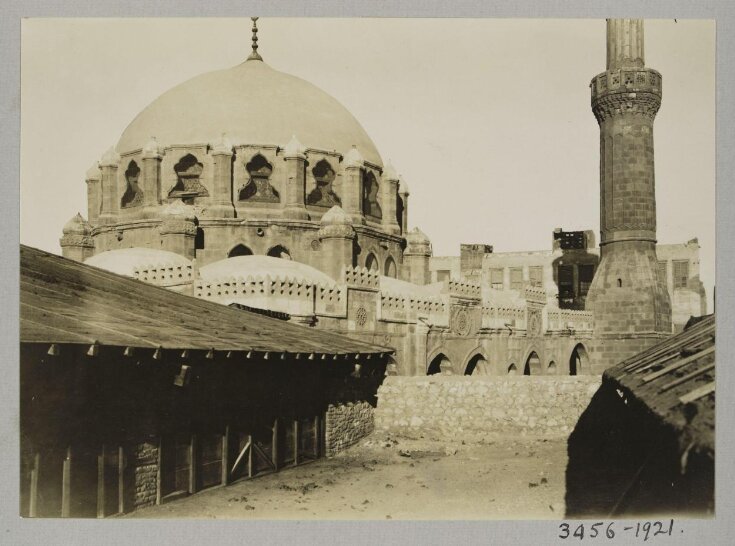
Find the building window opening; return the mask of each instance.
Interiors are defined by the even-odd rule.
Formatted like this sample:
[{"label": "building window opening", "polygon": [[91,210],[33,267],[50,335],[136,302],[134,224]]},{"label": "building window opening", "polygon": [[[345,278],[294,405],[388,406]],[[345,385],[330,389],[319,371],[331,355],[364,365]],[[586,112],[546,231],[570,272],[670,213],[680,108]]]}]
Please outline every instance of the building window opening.
[{"label": "building window opening", "polygon": [[365,263],[365,267],[370,271],[375,271],[375,272],[379,271],[379,267],[377,258],[373,253],[369,253],[366,259]]},{"label": "building window opening", "polygon": [[228,258],[231,258],[239,256],[246,256],[253,255],[252,250],[248,247],[242,244],[238,244],[228,252]]},{"label": "building window opening", "polygon": [[586,296],[588,293],[592,283],[594,275],[594,265],[590,264],[579,264],[578,267],[579,291],[579,296]]},{"label": "building window opening", "polygon": [[535,351],[532,351],[528,358],[524,367],[524,375],[535,375],[540,373],[541,369],[541,364],[540,359]]},{"label": "building window opening", "polygon": [[282,259],[291,260],[292,258],[288,249],[281,245],[276,245],[270,249],[267,253],[268,256]]},{"label": "building window opening", "polygon": [[521,290],[523,287],[523,272],[522,268],[510,268],[510,286],[511,290]]},{"label": "building window opening", "polygon": [[427,369],[427,375],[438,375],[436,374],[451,375],[452,373],[452,366],[451,362],[444,354],[440,353],[432,359]]},{"label": "building window opening", "polygon": [[674,288],[686,288],[688,283],[689,273],[689,262],[685,260],[676,260],[672,262],[673,266]]},{"label": "building window opening", "polygon": [[531,286],[539,288],[543,288],[543,266],[530,266],[529,269],[529,282]]},{"label": "building window opening", "polygon": [[501,268],[495,268],[490,270],[490,276],[491,288],[498,290],[503,290],[504,286],[504,270]]},{"label": "building window opening", "polygon": [[397,269],[396,264],[392,257],[389,256],[386,260],[384,274],[386,277],[397,278]]}]

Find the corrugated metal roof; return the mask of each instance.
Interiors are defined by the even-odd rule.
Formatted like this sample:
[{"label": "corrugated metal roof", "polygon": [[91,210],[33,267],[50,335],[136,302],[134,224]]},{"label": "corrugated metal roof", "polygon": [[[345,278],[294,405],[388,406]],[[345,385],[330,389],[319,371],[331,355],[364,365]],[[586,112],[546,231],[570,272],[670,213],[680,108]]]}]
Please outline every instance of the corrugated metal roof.
[{"label": "corrugated metal roof", "polygon": [[699,320],[684,331],[661,342],[606,371],[605,378],[613,380],[625,391],[643,403],[666,422],[678,429],[686,429],[699,443],[714,447],[715,369],[715,315],[710,315]]},{"label": "corrugated metal roof", "polygon": [[392,353],[393,349],[363,342],[346,336],[288,323],[277,319],[180,294],[29,247],[21,245],[20,343],[94,344],[124,347],[232,351],[283,352],[309,354],[363,354]]}]

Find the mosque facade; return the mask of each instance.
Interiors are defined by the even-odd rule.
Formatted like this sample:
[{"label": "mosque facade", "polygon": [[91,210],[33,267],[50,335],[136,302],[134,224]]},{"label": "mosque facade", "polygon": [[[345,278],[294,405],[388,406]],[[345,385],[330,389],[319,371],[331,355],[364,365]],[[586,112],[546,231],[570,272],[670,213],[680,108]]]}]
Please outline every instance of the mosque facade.
[{"label": "mosque facade", "polygon": [[[462,245],[460,257],[434,258],[430,239],[418,227],[408,231],[408,187],[390,164],[384,164],[373,142],[355,118],[334,99],[307,82],[272,69],[259,57],[256,37],[250,58],[236,67],[200,75],[164,93],[134,119],[119,139],[86,174],[88,193],[87,219],[77,215],[64,226],[61,245],[64,256],[207,300],[280,314],[284,320],[353,336],[396,349],[390,372],[404,375],[443,374],[563,374],[598,373],[673,332],[691,314],[704,314],[704,291],[698,279],[698,245],[691,241],[682,253],[656,246],[652,126],[661,98],[661,74],[644,66],[642,22],[635,20],[608,21],[608,70],[592,79],[592,108],[601,130],[601,251],[596,250],[592,232],[555,232],[553,251],[501,256],[486,245]],[[691,264],[681,287],[682,261]]]}]

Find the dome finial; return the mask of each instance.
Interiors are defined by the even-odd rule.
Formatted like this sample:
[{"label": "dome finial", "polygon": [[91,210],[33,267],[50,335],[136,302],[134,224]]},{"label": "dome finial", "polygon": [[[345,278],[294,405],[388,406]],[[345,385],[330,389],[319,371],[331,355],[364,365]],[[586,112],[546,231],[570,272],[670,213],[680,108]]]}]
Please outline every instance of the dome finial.
[{"label": "dome finial", "polygon": [[252,30],[252,52],[247,60],[256,60],[263,61],[262,57],[257,53],[258,47],[258,41],[257,34],[258,30],[257,25],[257,21],[259,17],[250,17],[253,23]]}]

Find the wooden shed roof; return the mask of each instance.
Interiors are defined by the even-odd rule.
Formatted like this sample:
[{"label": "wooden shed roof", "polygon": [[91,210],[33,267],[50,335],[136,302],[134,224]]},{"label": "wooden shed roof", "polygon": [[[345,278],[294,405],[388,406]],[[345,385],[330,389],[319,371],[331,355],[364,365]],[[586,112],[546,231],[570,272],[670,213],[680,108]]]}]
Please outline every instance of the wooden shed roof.
[{"label": "wooden shed roof", "polygon": [[141,348],[270,352],[330,355],[392,353],[393,349],[374,345],[342,335],[297,325],[273,318],[180,294],[39,250],[20,245],[20,343],[87,344]]},{"label": "wooden shed roof", "polygon": [[714,447],[715,389],[715,315],[710,315],[697,321],[682,332],[659,343],[606,371],[605,378],[613,381],[625,391],[641,402],[666,424],[675,428],[701,444],[710,448]]}]

